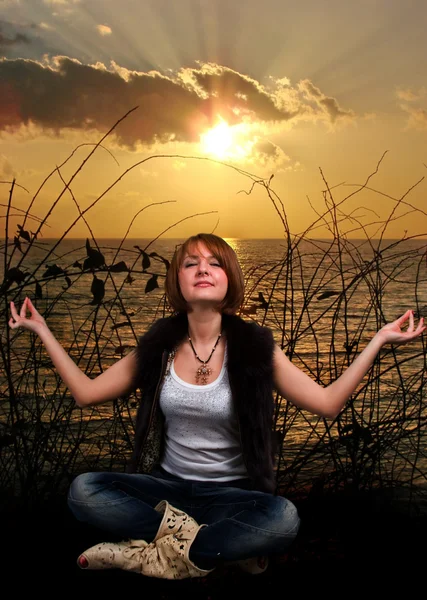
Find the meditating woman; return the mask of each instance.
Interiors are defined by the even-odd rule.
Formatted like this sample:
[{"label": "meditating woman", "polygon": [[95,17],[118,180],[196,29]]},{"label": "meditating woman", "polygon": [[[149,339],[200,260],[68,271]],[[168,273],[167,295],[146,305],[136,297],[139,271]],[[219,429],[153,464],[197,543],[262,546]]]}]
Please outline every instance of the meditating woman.
[{"label": "meditating woman", "polygon": [[134,451],[129,472],[95,472],[77,475],[69,490],[69,505],[76,518],[96,526],[116,541],[102,542],[83,552],[78,559],[78,566],[89,569],[119,568],[155,577],[174,579],[205,576],[223,561],[238,562],[244,569],[254,572],[263,570],[266,563],[260,558],[287,551],[297,534],[300,522],[295,505],[275,492],[273,416],[274,412],[273,391],[302,409],[331,420],[337,416],[368,370],[384,343],[401,344],[417,338],[426,329],[422,317],[415,327],[413,311],[409,310],[397,320],[382,327],[342,375],[327,387],[320,386],[290,361],[274,341],[270,330],[236,316],[243,300],[244,282],[241,269],[234,251],[223,239],[211,234],[198,234],[188,239],[174,254],[166,279],[166,296],[174,313],[169,317],[158,320],[138,342],[137,348],[94,379],[87,377],[76,365],[56,340],[30,299],[26,298],[20,311],[11,302],[10,328],[24,327],[39,335],[57,370],[79,406],[85,407],[116,399],[136,390],[143,391],[137,417]]}]

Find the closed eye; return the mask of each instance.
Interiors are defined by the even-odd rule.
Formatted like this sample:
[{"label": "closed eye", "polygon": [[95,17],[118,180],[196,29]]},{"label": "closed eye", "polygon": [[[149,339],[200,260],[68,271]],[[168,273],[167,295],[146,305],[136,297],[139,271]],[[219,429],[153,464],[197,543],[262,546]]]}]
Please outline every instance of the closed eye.
[{"label": "closed eye", "polygon": [[[190,267],[197,266],[197,263],[193,263],[195,262],[191,263],[186,263],[184,264],[184,268],[188,268]],[[210,266],[222,268],[222,265],[216,262],[212,263],[210,263]]]}]

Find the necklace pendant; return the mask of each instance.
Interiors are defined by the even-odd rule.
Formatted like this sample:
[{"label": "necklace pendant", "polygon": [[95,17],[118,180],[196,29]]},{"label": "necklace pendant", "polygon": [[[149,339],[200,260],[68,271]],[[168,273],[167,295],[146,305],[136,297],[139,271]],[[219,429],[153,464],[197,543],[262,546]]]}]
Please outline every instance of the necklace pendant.
[{"label": "necklace pendant", "polygon": [[187,335],[188,341],[195,357],[202,365],[197,369],[196,374],[196,384],[207,384],[209,376],[212,374],[212,369],[206,365],[210,360],[219,342],[223,332],[220,332],[214,346],[211,351],[210,355],[206,360],[202,360],[198,355],[195,349],[189,333]]},{"label": "necklace pendant", "polygon": [[199,384],[207,384],[209,376],[212,374],[212,369],[204,364],[202,365],[204,366],[199,367],[196,372],[196,382]]}]

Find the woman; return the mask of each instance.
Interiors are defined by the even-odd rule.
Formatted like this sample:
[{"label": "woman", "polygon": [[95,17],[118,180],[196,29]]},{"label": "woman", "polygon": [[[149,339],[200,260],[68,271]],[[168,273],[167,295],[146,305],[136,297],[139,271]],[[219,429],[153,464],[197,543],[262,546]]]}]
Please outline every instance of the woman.
[{"label": "woman", "polygon": [[[222,561],[235,561],[254,573],[264,569],[257,557],[285,552],[297,535],[300,519],[291,501],[274,494],[273,389],[299,407],[326,418],[335,418],[366,373],[383,345],[405,343],[418,337],[426,328],[421,318],[416,328],[412,310],[380,329],[364,350],[338,379],[324,389],[294,365],[274,342],[271,330],[243,320],[235,315],[243,300],[243,276],[235,253],[223,239],[211,234],[199,234],[188,239],[175,253],[166,277],[166,294],[175,315],[156,322],[140,340],[136,349],[93,380],[88,378],[75,364],[52,335],[44,320],[27,297],[19,313],[11,302],[10,328],[24,327],[38,334],[62,378],[80,407],[93,405],[123,396],[140,387],[143,394],[137,417],[135,446],[130,473],[90,473],[79,475],[70,486],[69,506],[78,519],[93,524],[125,542],[99,544],[85,551],[78,559],[79,567],[91,569],[118,568],[167,579],[205,576]],[[405,332],[400,328],[408,321]]]}]

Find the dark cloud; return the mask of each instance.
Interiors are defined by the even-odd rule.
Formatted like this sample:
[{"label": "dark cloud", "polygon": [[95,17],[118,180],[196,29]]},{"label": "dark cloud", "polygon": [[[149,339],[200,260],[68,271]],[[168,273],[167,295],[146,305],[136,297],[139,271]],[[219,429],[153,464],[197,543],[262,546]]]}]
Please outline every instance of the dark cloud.
[{"label": "dark cloud", "polygon": [[267,140],[259,140],[252,146],[250,161],[257,165],[258,169],[261,165],[261,167],[273,169],[281,168],[285,166],[289,169],[293,169],[296,163],[291,163],[289,156],[277,145]]},{"label": "dark cloud", "polygon": [[219,99],[230,109],[230,114],[226,116],[229,122],[239,122],[244,115],[255,115],[260,121],[279,121],[288,120],[297,115],[299,111],[293,112],[279,109],[275,102],[274,96],[268,93],[258,82],[230,69],[215,65],[206,65],[200,70],[191,70],[193,77],[200,89],[210,97]]},{"label": "dark cloud", "polygon": [[254,146],[254,150],[258,153],[270,157],[276,158],[280,155],[281,150],[277,145],[267,140],[262,140],[257,142]]},{"label": "dark cloud", "polygon": [[[55,56],[59,54],[65,54],[68,52],[63,49],[65,44],[72,42],[72,40],[64,39],[57,33],[53,27],[46,23],[42,22],[38,23],[32,22],[23,23],[11,22],[0,20],[0,57],[11,59],[19,59],[40,60],[45,56]],[[84,61],[89,62],[89,57],[85,57]]]},{"label": "dark cloud", "polygon": [[25,35],[17,32],[14,36],[10,37],[5,36],[2,31],[0,26],[0,52],[7,48],[21,44],[30,44],[30,39]]},{"label": "dark cloud", "polygon": [[306,98],[315,102],[328,116],[332,124],[340,118],[353,118],[355,115],[354,111],[342,109],[335,98],[327,96],[309,80],[303,80],[300,84],[300,88],[306,97]]},{"label": "dark cloud", "polygon": [[[34,124],[49,133],[57,133],[65,129],[96,130],[104,132],[119,118],[136,105],[139,109],[120,124],[115,133],[120,143],[132,148],[139,144],[147,144],[172,140],[189,142],[198,141],[201,133],[216,123],[219,115],[230,124],[242,122],[257,123],[278,123],[294,119],[304,112],[304,107],[294,103],[292,111],[286,108],[278,93],[271,92],[254,80],[225,67],[209,64],[196,69],[184,69],[170,77],[154,71],[145,73],[126,70],[114,64],[108,70],[103,64],[86,65],[62,55],[44,64],[28,59],[0,59],[0,130],[12,130],[24,125]],[[318,101],[324,104],[320,113],[328,112],[332,121],[340,116],[338,104],[333,106],[334,99],[323,97]]]}]

